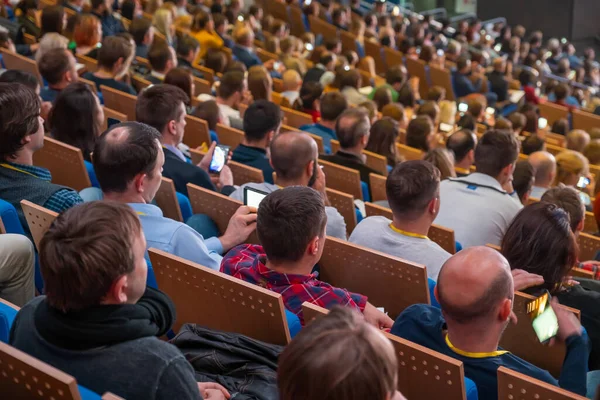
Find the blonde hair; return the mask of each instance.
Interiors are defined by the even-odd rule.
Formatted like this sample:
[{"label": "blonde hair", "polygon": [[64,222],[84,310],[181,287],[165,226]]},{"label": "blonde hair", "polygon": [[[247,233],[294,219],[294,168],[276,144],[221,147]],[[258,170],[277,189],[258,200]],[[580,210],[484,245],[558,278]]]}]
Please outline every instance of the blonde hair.
[{"label": "blonde hair", "polygon": [[586,175],[589,171],[589,165],[588,161],[581,153],[571,150],[564,150],[556,156],[557,171],[553,187],[561,183],[566,184],[566,181],[573,175]]},{"label": "blonde hair", "polygon": [[248,89],[251,93],[254,100],[265,100],[272,101],[272,80],[269,73],[264,66],[260,65],[252,66],[248,71],[248,76],[247,81]]},{"label": "blonde hair", "polygon": [[156,29],[160,33],[166,37],[168,43],[172,42],[171,27],[173,21],[172,12],[168,9],[160,7],[154,14],[152,24]]},{"label": "blonde hair", "polygon": [[163,0],[148,0],[144,11],[149,14],[154,14],[163,4]]},{"label": "blonde hair", "polygon": [[453,177],[456,177],[456,173],[454,169],[454,156],[452,152],[446,149],[437,148],[431,150],[424,155],[423,160],[429,162],[439,169],[440,173],[440,180],[442,180]]}]

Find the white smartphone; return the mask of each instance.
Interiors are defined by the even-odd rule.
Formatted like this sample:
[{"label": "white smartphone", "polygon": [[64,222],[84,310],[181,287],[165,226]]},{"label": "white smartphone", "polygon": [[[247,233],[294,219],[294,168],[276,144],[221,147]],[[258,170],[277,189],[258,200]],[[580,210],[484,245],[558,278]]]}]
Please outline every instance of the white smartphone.
[{"label": "white smartphone", "polygon": [[458,107],[458,111],[462,113],[464,113],[468,111],[468,105],[465,103],[459,103]]},{"label": "white smartphone", "polygon": [[538,129],[544,129],[548,126],[548,122],[547,119],[543,118],[539,118],[538,121]]},{"label": "white smartphone", "polygon": [[262,200],[266,197],[268,193],[264,192],[248,187],[244,187],[244,193],[243,191],[244,200],[244,204],[251,207],[258,208]]}]

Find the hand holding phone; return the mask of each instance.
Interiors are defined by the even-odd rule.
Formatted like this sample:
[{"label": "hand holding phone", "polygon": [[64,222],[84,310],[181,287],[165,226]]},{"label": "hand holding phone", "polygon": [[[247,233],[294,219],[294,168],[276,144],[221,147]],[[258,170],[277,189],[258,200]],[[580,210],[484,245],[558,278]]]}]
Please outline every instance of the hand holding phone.
[{"label": "hand holding phone", "polygon": [[527,313],[531,316],[533,328],[538,338],[541,343],[547,343],[558,334],[559,330],[558,318],[550,304],[551,297],[547,289],[541,296],[532,301],[527,304]]},{"label": "hand holding phone", "polygon": [[230,148],[230,146],[221,145],[217,145],[214,149],[212,158],[210,162],[209,169],[209,173],[220,173],[223,168],[227,162],[228,157]]},{"label": "hand holding phone", "polygon": [[576,316],[570,311],[562,307],[559,307],[560,304],[557,298],[552,298],[551,303],[552,308],[557,318],[558,324],[558,332],[557,336],[561,341],[565,341],[569,337],[575,335],[581,336],[582,332],[582,327],[580,322]]},{"label": "hand holding phone", "polygon": [[246,186],[245,186],[243,190],[243,194],[244,204],[245,205],[258,209],[260,203],[268,194],[268,193]]}]

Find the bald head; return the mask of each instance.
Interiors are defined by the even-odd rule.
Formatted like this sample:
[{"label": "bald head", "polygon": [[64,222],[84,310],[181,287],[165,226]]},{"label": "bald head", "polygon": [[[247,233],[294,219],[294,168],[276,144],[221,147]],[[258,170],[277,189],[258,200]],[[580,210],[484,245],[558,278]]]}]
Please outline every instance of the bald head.
[{"label": "bald head", "polygon": [[461,129],[450,136],[447,141],[447,148],[454,153],[456,163],[462,162],[469,153],[474,150],[477,144],[477,138],[475,134],[471,131],[466,129]]},{"label": "bald head", "polygon": [[270,153],[272,165],[278,177],[283,180],[290,181],[297,181],[306,175],[311,176],[306,173],[308,165],[311,161],[315,161],[315,167],[318,156],[318,148],[314,139],[309,135],[305,133],[293,132],[288,132],[277,135],[270,144]]},{"label": "bald head", "polygon": [[446,261],[439,274],[437,285],[437,297],[446,319],[462,325],[476,324],[494,319],[496,315],[497,308],[505,298],[512,299],[514,292],[513,282],[510,267],[507,260],[497,251],[486,247],[473,247],[461,251]]},{"label": "bald head", "polygon": [[550,187],[556,174],[556,169],[557,167],[555,157],[551,153],[544,151],[539,151],[531,154],[528,158],[529,163],[533,166],[535,173],[535,186],[542,187]]},{"label": "bald head", "polygon": [[341,114],[337,121],[335,130],[342,149],[352,149],[361,143],[365,146],[368,139],[370,128],[370,121],[367,112],[361,108],[355,108],[351,109],[348,109]]}]

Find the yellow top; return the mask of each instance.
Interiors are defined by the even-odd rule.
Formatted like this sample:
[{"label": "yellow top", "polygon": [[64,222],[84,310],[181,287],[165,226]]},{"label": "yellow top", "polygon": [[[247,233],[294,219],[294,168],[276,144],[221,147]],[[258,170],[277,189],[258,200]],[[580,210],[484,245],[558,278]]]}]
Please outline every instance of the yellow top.
[{"label": "yellow top", "polygon": [[446,343],[451,350],[457,354],[467,357],[472,358],[479,358],[496,357],[510,352],[504,350],[500,350],[491,352],[468,352],[461,350],[457,348],[451,343],[449,338],[446,333],[445,339]]},{"label": "yellow top", "polygon": [[209,48],[221,49],[224,45],[224,40],[215,32],[209,32],[206,30],[201,30],[197,32],[192,32],[192,36],[198,41],[200,45],[200,49],[198,57],[195,61],[197,63],[204,58]]},{"label": "yellow top", "polygon": [[415,233],[406,231],[397,228],[392,224],[394,223],[390,223],[390,225],[389,225],[392,230],[400,234],[407,236],[412,237],[429,240],[428,236]]}]

